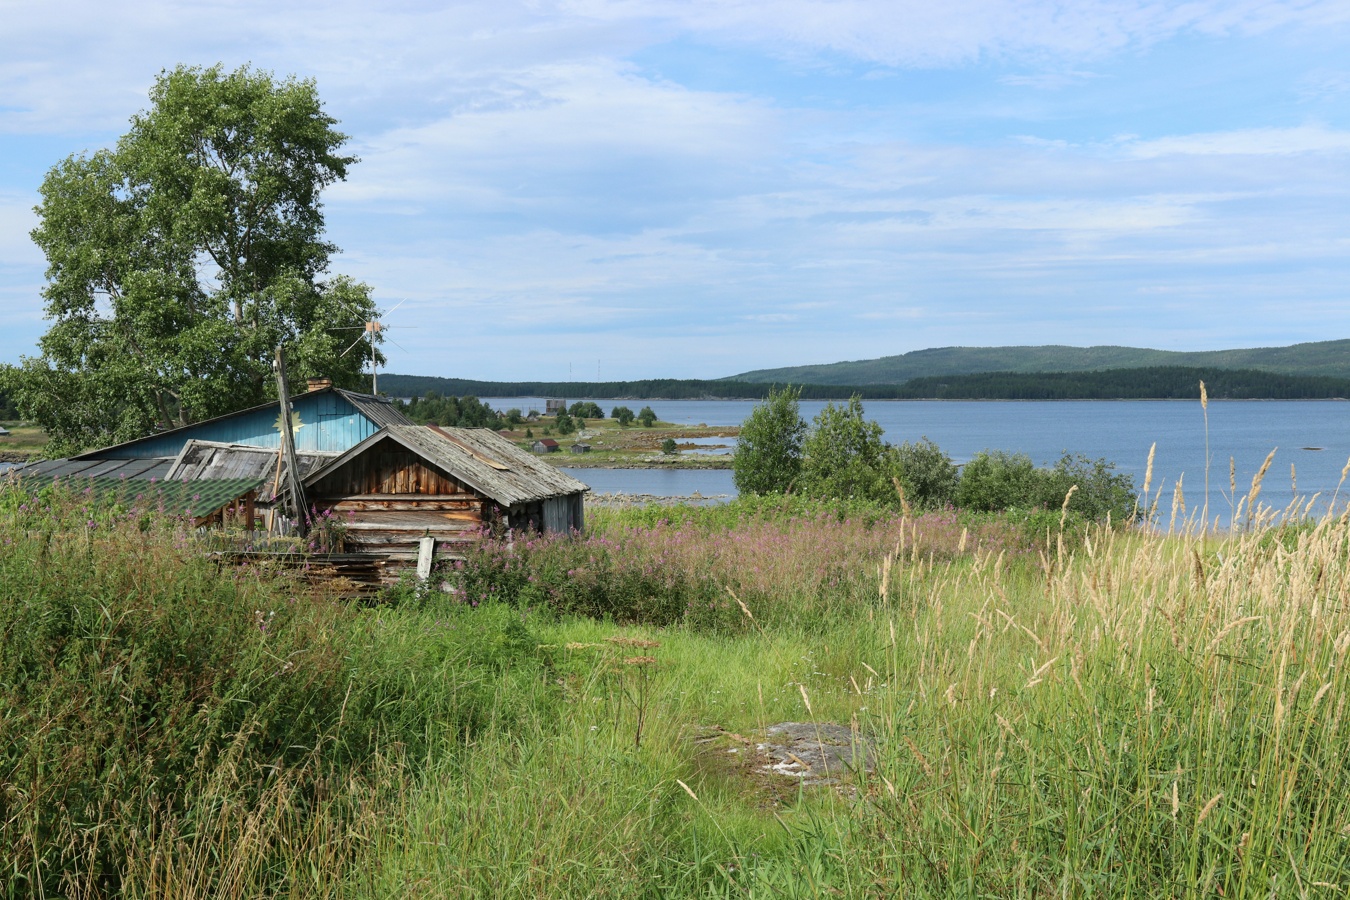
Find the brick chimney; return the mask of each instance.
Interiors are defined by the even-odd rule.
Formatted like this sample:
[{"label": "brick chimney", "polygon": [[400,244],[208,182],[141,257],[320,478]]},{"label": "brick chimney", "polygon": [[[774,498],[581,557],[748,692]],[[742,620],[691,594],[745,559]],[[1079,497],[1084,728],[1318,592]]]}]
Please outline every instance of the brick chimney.
[{"label": "brick chimney", "polygon": [[329,378],[309,378],[307,381],[307,392],[313,392],[332,387],[332,380]]}]

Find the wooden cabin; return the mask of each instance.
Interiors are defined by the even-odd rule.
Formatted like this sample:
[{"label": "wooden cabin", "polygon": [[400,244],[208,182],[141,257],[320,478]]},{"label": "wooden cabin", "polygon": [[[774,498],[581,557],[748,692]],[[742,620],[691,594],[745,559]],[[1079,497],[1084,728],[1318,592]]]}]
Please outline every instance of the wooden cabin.
[{"label": "wooden cabin", "polygon": [[416,558],[420,539],[430,535],[441,549],[452,554],[479,538],[487,528],[498,525],[518,530],[557,531],[580,530],[584,524],[584,495],[589,486],[534,458],[491,430],[396,425],[384,428],[304,478],[307,499],[318,509],[329,509],[347,525],[346,551],[384,554],[393,558]]}]

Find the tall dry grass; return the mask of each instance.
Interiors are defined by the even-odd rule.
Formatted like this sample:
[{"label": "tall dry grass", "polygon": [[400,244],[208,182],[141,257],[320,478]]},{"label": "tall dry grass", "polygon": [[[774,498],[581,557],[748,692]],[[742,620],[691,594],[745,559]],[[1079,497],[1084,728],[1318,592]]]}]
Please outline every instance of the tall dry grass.
[{"label": "tall dry grass", "polygon": [[[1346,654],[1350,647],[1350,528],[1344,515],[1299,528],[1262,528],[1223,537],[1160,536],[1101,531],[1091,534],[1036,584],[1011,585],[995,559],[948,572],[925,609],[894,610],[887,619],[894,639],[884,668],[891,688],[871,704],[882,757],[851,818],[827,823],[807,844],[831,860],[827,883],[866,885],[879,895],[1212,897],[1337,896],[1350,888],[1350,781]],[[794,881],[782,860],[760,865],[756,885],[777,890]]]}]

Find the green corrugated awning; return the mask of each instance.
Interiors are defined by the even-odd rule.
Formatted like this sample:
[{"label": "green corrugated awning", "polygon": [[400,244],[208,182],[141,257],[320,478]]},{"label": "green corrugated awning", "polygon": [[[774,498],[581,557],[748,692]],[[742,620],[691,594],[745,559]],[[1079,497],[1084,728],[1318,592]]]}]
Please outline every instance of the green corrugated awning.
[{"label": "green corrugated awning", "polygon": [[261,483],[253,479],[202,479],[190,481],[162,481],[126,478],[81,478],[77,476],[57,478],[35,474],[19,477],[16,484],[30,491],[38,490],[56,482],[75,494],[89,490],[102,502],[119,502],[128,507],[156,509],[169,515],[199,518],[210,515],[258,487]]}]

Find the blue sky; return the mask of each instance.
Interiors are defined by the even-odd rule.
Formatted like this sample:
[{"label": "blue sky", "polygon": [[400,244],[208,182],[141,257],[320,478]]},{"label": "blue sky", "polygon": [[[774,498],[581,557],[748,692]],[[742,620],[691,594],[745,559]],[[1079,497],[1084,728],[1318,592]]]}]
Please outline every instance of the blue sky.
[{"label": "blue sky", "polygon": [[935,346],[1066,343],[1209,350],[1350,337],[1350,4],[1343,0],[1192,2],[844,0],[556,0],[373,4],[349,2],[0,2],[0,362],[34,354],[42,331],[43,257],[27,238],[43,173],[64,156],[114,143],[163,67],[242,63],[312,79],[362,161],[324,197],[330,236],[343,250],[332,271],[366,280],[389,315],[391,371],[491,379],[718,377],[754,368],[868,358]]}]

